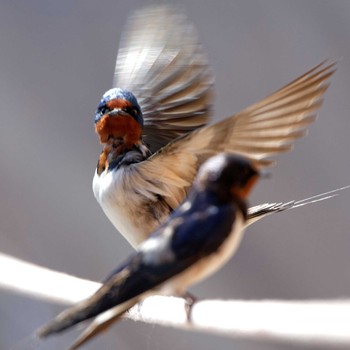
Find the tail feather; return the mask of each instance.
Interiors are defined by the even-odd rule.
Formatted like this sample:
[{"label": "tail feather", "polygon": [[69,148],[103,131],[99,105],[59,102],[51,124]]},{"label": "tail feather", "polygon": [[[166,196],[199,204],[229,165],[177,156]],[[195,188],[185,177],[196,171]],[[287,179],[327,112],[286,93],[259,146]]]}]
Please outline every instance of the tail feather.
[{"label": "tail feather", "polygon": [[340,193],[342,191],[350,188],[350,185],[348,185],[340,188],[323,193],[301,200],[295,202],[293,206],[293,208],[295,208],[303,206],[308,204],[312,204],[321,201],[338,196]]},{"label": "tail feather", "polygon": [[61,332],[73,326],[74,325],[86,320],[94,316],[92,313],[90,316],[89,307],[89,299],[62,312],[51,321],[40,328],[36,332],[39,337],[42,338],[49,336],[49,335]]},{"label": "tail feather", "polygon": [[112,324],[120,319],[126,311],[134,305],[138,301],[132,300],[106,311],[95,318],[93,321],[79,336],[69,348],[68,350],[75,350],[96,336],[103,331],[106,331]]},{"label": "tail feather", "polygon": [[40,328],[36,332],[39,337],[42,338],[46,337],[52,334],[59,333],[81,322],[89,319],[97,315],[101,311],[99,306],[96,302],[94,298],[90,298],[70,308],[63,311],[56,317],[51,321]]},{"label": "tail feather", "polygon": [[335,197],[339,195],[341,191],[345,190],[350,188],[350,185],[348,185],[343,187],[339,188],[313,196],[297,201],[282,202],[276,203],[266,203],[252,207],[248,209],[248,215],[247,226],[271,214],[279,212],[304,206],[309,204],[313,204],[327,199]]},{"label": "tail feather", "polygon": [[99,303],[96,303],[96,300],[93,295],[92,297],[83,302],[64,311],[50,322],[36,331],[37,336],[42,338],[57,333],[59,333],[71,327],[76,324],[89,319],[97,315],[98,315],[74,342],[68,350],[75,350],[94,337],[111,326],[115,322],[120,319],[125,312],[139,301],[139,297],[136,297],[114,307],[102,313]]},{"label": "tail feather", "polygon": [[119,271],[117,273],[112,275],[109,279],[97,292],[87,299],[70,308],[63,311],[54,319],[36,331],[37,335],[42,338],[52,334],[59,333],[81,322],[92,318],[100,314],[105,311],[113,308],[114,312],[124,313],[126,309],[132,306],[139,300],[137,296],[126,301],[122,301],[119,294],[116,292],[120,292],[119,285],[123,285],[124,277],[129,272],[124,273]]}]

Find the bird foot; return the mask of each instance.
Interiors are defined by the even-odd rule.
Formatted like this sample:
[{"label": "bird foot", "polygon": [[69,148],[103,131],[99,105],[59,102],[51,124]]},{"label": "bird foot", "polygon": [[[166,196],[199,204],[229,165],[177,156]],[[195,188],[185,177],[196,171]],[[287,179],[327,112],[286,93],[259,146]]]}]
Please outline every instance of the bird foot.
[{"label": "bird foot", "polygon": [[198,299],[198,298],[193,295],[193,294],[186,292],[182,297],[184,298],[185,302],[185,310],[187,317],[187,321],[188,323],[192,323],[192,308]]}]

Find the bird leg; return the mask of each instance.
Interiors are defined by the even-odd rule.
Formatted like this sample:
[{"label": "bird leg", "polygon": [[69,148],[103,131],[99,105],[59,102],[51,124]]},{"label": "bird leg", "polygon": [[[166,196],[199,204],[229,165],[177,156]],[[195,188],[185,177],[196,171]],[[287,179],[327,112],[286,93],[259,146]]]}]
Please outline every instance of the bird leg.
[{"label": "bird leg", "polygon": [[192,308],[198,299],[197,297],[192,294],[188,292],[186,292],[186,293],[182,295],[182,297],[185,301],[185,310],[187,318],[187,322],[190,323],[192,323]]}]

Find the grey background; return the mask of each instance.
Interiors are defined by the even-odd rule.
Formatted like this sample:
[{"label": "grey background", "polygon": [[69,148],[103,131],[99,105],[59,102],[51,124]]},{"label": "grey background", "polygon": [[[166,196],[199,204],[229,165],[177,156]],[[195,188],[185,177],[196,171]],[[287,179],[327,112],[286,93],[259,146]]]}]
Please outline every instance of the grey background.
[{"label": "grey background", "polygon": [[[83,0],[73,1],[23,0],[11,1],[1,0],[0,5],[0,197],[0,251],[50,268],[93,280],[100,280],[133,250],[115,231],[93,198],[91,183],[98,156],[101,148],[93,130],[93,115],[100,97],[111,85],[119,37],[126,18],[131,10],[146,2],[142,1]],[[254,1],[241,0],[211,1],[190,0],[186,4],[189,16],[196,25],[216,75],[216,118],[223,118],[272,92],[326,58],[342,58],[316,124],[312,126],[308,137],[298,142],[293,152],[280,157],[271,179],[261,182],[251,199],[251,204],[303,198],[350,183],[349,170],[350,92],[350,1],[288,1],[276,0]],[[192,289],[198,296],[209,298],[231,298],[254,299],[268,298],[297,299],[346,297],[350,295],[350,249],[349,216],[350,191],[335,199],[268,218],[249,229],[238,252],[228,265],[213,277]],[[295,349],[293,345],[264,343],[250,340],[236,340],[123,321],[85,349],[213,349]],[[6,350],[56,314],[62,307],[0,290],[0,348]],[[63,349],[77,334],[77,330],[43,343],[40,349]],[[30,349],[28,343],[19,349]]]}]

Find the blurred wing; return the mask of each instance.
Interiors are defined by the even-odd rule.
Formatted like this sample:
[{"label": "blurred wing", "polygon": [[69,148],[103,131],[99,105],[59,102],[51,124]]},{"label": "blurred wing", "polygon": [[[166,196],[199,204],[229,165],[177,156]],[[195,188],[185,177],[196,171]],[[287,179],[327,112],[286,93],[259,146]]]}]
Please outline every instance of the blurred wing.
[{"label": "blurred wing", "polygon": [[259,166],[267,166],[273,163],[270,157],[290,150],[295,140],[305,135],[308,127],[316,118],[316,112],[322,104],[324,94],[329,84],[328,80],[334,71],[334,64],[321,63],[291,83],[261,101],[234,115],[218,123],[198,129],[191,133],[170,143],[144,162],[137,164],[138,170],[142,172],[144,181],[149,181],[157,179],[157,186],[163,194],[168,193],[167,199],[170,206],[178,205],[185,197],[186,187],[191,185],[199,167],[208,157],[223,151],[240,154],[252,160]]},{"label": "blurred wing", "polygon": [[158,5],[140,10],[130,17],[125,28],[117,58],[114,79],[114,87],[120,87],[132,91],[138,100],[142,110],[144,119],[144,141],[150,145],[152,153],[176,138],[204,125],[209,121],[212,101],[213,76],[201,46],[198,42],[195,29],[187,20],[185,14],[176,7],[168,5]]}]

